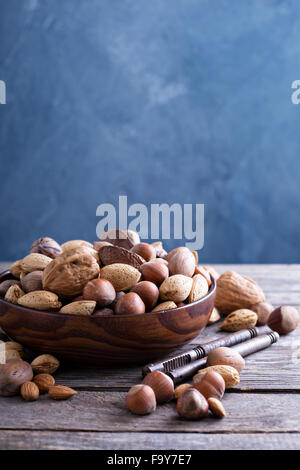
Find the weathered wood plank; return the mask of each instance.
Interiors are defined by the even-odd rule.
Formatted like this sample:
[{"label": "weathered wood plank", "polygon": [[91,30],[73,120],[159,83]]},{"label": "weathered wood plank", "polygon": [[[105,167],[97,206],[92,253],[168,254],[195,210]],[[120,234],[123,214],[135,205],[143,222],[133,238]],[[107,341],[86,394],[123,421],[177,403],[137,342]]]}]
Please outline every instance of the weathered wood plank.
[{"label": "weathered wood plank", "polygon": [[[246,357],[246,366],[241,375],[241,383],[235,388],[239,390],[292,390],[296,391],[300,389],[300,327],[290,335],[282,336],[277,344],[273,345],[267,349]],[[63,366],[56,374],[57,383],[61,384],[65,384],[78,389],[89,390],[126,390],[131,386],[142,381],[141,371],[141,367],[114,369],[101,369],[93,368],[89,369],[70,366]],[[208,327],[203,334],[199,337],[198,341],[203,343],[225,333],[217,332],[218,328],[216,324]],[[184,349],[189,349],[198,343],[194,340],[194,345],[187,345]]]},{"label": "weathered wood plank", "polygon": [[57,402],[44,395],[36,402],[26,403],[19,397],[12,397],[8,399],[0,399],[1,429],[20,430],[51,430],[98,431],[139,432],[143,431],[174,432],[218,433],[231,432],[239,433],[244,432],[250,433],[265,432],[300,432],[300,417],[299,394],[253,394],[249,393],[237,394],[226,394],[223,401],[228,414],[226,419],[220,420],[210,417],[200,421],[190,422],[180,419],[176,413],[174,402],[159,406],[154,414],[146,416],[135,416],[126,409],[125,402],[125,393],[115,392],[81,392],[76,396],[66,402]]},{"label": "weathered wood plank", "polygon": [[0,431],[0,450],[124,450],[237,450],[300,450],[300,434],[295,433],[253,434],[212,434],[190,433],[181,434],[173,433],[159,433],[155,432],[149,433],[143,432],[139,433],[135,432],[124,433],[116,432],[83,432],[23,431]]}]

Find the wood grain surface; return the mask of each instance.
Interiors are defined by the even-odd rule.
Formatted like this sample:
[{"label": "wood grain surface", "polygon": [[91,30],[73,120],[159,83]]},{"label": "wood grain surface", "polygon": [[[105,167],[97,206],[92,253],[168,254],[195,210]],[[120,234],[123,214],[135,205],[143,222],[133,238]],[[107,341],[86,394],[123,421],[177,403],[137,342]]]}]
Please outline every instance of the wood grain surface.
[{"label": "wood grain surface", "polygon": [[[124,396],[129,387],[141,381],[141,371],[139,367],[125,368],[81,368],[64,363],[56,375],[57,383],[73,387],[80,392],[69,401],[57,403],[44,396],[35,403],[24,403],[20,397],[0,398],[0,449],[216,449],[300,449],[300,326],[293,334],[281,337],[278,343],[267,349],[246,358],[246,367],[241,374],[241,383],[225,395],[224,404],[229,416],[221,421],[210,418],[196,422],[186,422],[177,417],[174,402],[159,407],[154,414],[143,417],[134,416],[124,407]],[[267,299],[275,306],[286,303],[300,308],[300,265],[223,265],[214,267],[220,272],[232,269],[255,279],[265,291]],[[197,344],[211,340],[222,334],[218,330],[218,325],[211,325],[191,343]],[[184,346],[183,350],[192,348],[190,344]]]}]

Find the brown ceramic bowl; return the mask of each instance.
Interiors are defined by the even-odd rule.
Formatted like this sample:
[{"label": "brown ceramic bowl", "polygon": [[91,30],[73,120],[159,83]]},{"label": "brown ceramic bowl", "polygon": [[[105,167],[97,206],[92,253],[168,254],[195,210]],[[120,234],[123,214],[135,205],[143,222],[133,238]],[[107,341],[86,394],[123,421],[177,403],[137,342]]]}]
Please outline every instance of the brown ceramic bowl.
[{"label": "brown ceramic bowl", "polygon": [[[0,326],[9,337],[30,349],[44,353],[50,353],[58,357],[101,366],[111,365],[140,364],[162,357],[192,340],[205,328],[214,305],[216,289],[215,281],[213,280],[208,294],[200,300],[188,305],[165,311],[123,316],[117,315],[101,317],[82,316],[35,310],[12,304],[0,298]],[[13,277],[9,271],[5,271],[0,276],[0,282]]]}]

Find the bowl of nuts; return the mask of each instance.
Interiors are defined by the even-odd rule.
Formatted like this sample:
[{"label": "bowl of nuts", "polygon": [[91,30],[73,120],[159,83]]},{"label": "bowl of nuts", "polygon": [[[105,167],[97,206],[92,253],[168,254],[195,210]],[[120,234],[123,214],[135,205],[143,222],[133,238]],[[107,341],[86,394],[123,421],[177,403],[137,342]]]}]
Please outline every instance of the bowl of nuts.
[{"label": "bowl of nuts", "polygon": [[54,239],[43,237],[34,242],[28,255],[12,264],[9,270],[0,275],[0,326],[12,339],[33,350],[54,354],[62,358],[97,365],[139,364],[168,354],[194,339],[205,327],[214,306],[216,283],[206,268],[198,264],[197,254],[184,247],[179,247],[167,253],[160,242],[141,243],[136,232],[115,229],[104,232],[98,241],[93,244],[83,240],[72,240],[60,245]]}]

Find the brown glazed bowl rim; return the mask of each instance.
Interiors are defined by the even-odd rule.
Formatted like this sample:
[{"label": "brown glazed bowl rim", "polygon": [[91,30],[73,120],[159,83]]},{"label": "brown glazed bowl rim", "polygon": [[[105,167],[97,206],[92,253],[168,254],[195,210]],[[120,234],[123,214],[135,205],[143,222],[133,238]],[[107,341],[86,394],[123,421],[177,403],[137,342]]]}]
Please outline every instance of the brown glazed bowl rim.
[{"label": "brown glazed bowl rim", "polygon": [[[93,319],[98,321],[102,318],[106,318],[113,319],[141,317],[158,314],[159,315],[163,314],[167,312],[181,311],[192,306],[199,305],[204,302],[212,296],[213,296],[216,290],[216,280],[211,274],[210,276],[212,283],[207,294],[200,299],[194,302],[178,307],[170,309],[141,313],[143,314],[134,314],[124,315],[116,314],[110,315],[110,314],[98,316],[90,315],[81,315],[70,313],[60,313],[56,310],[52,311],[33,309],[6,301],[4,298],[0,297],[0,302],[7,306],[13,305],[15,307],[21,310],[25,309],[32,313],[37,313],[45,315],[49,315],[57,317],[66,319],[70,317],[85,318]],[[0,273],[0,284],[4,280],[14,278],[12,279],[17,280],[8,269]],[[2,280],[3,277],[7,278]]]}]

